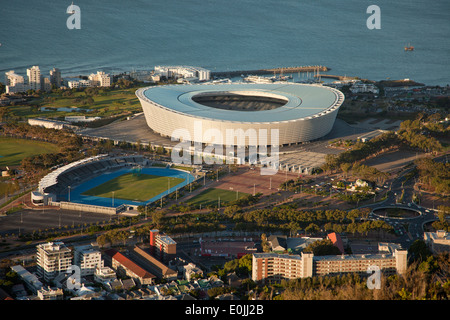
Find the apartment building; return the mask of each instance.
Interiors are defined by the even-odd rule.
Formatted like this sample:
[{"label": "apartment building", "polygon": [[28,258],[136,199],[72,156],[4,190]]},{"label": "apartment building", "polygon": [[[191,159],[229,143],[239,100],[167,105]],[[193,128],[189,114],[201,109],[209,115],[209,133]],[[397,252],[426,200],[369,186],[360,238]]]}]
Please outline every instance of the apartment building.
[{"label": "apartment building", "polygon": [[176,242],[170,237],[166,235],[160,233],[158,229],[150,230],[150,250],[151,254],[157,258],[162,261],[168,261],[174,258],[176,254]]},{"label": "apartment building", "polygon": [[37,91],[37,90],[41,90],[41,74],[40,70],[38,66],[34,66],[28,69],[27,70],[28,82],[30,89]]},{"label": "apartment building", "polygon": [[354,273],[367,274],[368,267],[377,266],[384,274],[405,273],[407,266],[407,251],[391,246],[382,243],[379,247],[379,253],[375,254],[339,255],[315,256],[311,253],[301,253],[301,255],[295,255],[271,253],[259,253],[253,254],[252,265],[252,280],[257,281],[279,281],[283,279],[292,279],[309,277],[313,276],[334,275],[345,273]]},{"label": "apartment building", "polygon": [[91,81],[93,86],[107,87],[111,86],[112,82],[112,77],[104,72],[100,71],[99,70],[96,74],[92,74],[89,76],[89,80]]},{"label": "apartment building", "polygon": [[55,85],[58,89],[61,86],[62,82],[61,72],[60,69],[56,68],[53,68],[50,72],[50,81],[51,85]]},{"label": "apartment building", "polygon": [[25,81],[24,77],[17,74],[16,74],[14,70],[10,70],[10,71],[5,73],[5,85],[6,93],[11,93],[26,92],[29,88],[28,84]]},{"label": "apartment building", "polygon": [[74,247],[74,264],[80,267],[81,276],[94,275],[97,268],[101,268],[104,267],[104,262],[102,258],[100,250],[96,248],[91,245],[85,245],[83,246],[78,246]]},{"label": "apartment building", "polygon": [[62,242],[48,242],[37,246],[37,274],[46,282],[50,282],[61,273],[65,273],[68,268],[72,265],[72,251]]}]

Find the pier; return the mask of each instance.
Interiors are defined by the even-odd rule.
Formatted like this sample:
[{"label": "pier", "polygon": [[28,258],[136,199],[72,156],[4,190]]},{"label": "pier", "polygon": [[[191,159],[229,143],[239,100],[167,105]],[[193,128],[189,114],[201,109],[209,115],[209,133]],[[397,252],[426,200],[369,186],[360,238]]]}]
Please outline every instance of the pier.
[{"label": "pier", "polygon": [[335,75],[321,74],[317,74],[313,76],[315,77],[328,78],[340,80],[344,81],[347,80],[354,80],[358,79],[357,77],[353,77],[341,76]]},{"label": "pier", "polygon": [[257,75],[274,74],[278,73],[281,74],[285,74],[301,72],[325,72],[331,70],[327,67],[323,66],[298,66],[294,67],[287,67],[279,68],[263,69],[251,70],[231,71],[227,71],[211,72],[212,77],[229,77],[227,78],[237,77],[243,75],[247,76],[248,75]]}]

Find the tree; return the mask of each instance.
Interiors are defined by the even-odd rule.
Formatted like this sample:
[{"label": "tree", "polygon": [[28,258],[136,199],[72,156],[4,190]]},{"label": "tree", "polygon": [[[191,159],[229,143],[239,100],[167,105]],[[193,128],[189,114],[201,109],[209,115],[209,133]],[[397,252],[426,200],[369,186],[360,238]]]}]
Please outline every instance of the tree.
[{"label": "tree", "polygon": [[341,170],[344,172],[345,176],[346,178],[348,173],[348,172],[350,169],[352,165],[350,164],[352,163],[342,163],[340,166]]},{"label": "tree", "polygon": [[333,244],[330,239],[322,239],[324,240],[319,240],[312,243],[307,246],[303,251],[303,252],[307,252],[312,253],[316,256],[331,255],[337,255],[341,254],[340,249],[333,245]]}]

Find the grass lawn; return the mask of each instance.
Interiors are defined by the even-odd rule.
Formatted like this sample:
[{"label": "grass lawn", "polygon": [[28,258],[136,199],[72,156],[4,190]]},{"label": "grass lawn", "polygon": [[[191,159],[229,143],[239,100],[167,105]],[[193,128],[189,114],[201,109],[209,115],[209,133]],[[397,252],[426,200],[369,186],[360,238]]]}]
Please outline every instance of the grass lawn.
[{"label": "grass lawn", "polygon": [[[97,196],[99,197],[112,198],[112,193],[114,190],[114,197],[120,199],[144,202],[166,191],[167,191],[169,185],[168,181],[169,177],[164,177],[146,174],[140,174],[139,176],[135,176],[131,173],[127,173],[104,183],[83,193],[83,195]],[[186,179],[170,177],[170,189],[184,181]]]},{"label": "grass lawn", "polygon": [[30,140],[14,138],[8,138],[2,137],[0,140],[0,166],[13,166],[20,165],[22,159],[26,157],[39,154],[54,153],[58,152],[59,148],[57,145],[45,142]]},{"label": "grass lawn", "polygon": [[[143,110],[135,94],[136,88],[129,89],[117,89],[105,92],[92,96],[94,103],[83,104],[81,101],[77,102],[76,99],[86,97],[85,92],[76,92],[71,96],[65,97],[60,94],[54,93],[44,95],[53,100],[37,99],[27,106],[18,105],[11,109],[11,112],[17,116],[26,117],[34,117],[38,116],[49,117],[60,117],[76,115],[97,116],[104,117],[131,111],[137,112]],[[50,111],[38,111],[36,104],[39,104],[41,107],[50,108]],[[73,112],[60,110],[57,108],[76,108]]]},{"label": "grass lawn", "polygon": [[247,196],[249,194],[240,192],[239,191],[238,195],[236,191],[225,190],[221,189],[213,188],[206,190],[189,200],[188,203],[197,206],[201,205],[204,206],[212,205],[213,206],[217,206],[219,197],[220,197],[220,202],[221,206],[233,201],[235,201],[237,196],[240,198]]}]

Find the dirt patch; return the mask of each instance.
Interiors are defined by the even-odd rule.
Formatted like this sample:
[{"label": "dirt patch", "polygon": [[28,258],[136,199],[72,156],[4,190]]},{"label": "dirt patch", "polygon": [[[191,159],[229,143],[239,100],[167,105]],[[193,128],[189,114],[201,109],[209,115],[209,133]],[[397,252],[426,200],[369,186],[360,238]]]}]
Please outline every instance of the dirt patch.
[{"label": "dirt patch", "polygon": [[371,159],[364,162],[364,164],[370,166],[374,167],[380,171],[384,172],[388,172],[390,173],[398,171],[404,167],[404,166],[420,157],[424,156],[424,153],[415,152],[407,150],[403,150],[399,149],[399,150],[390,151]]}]

